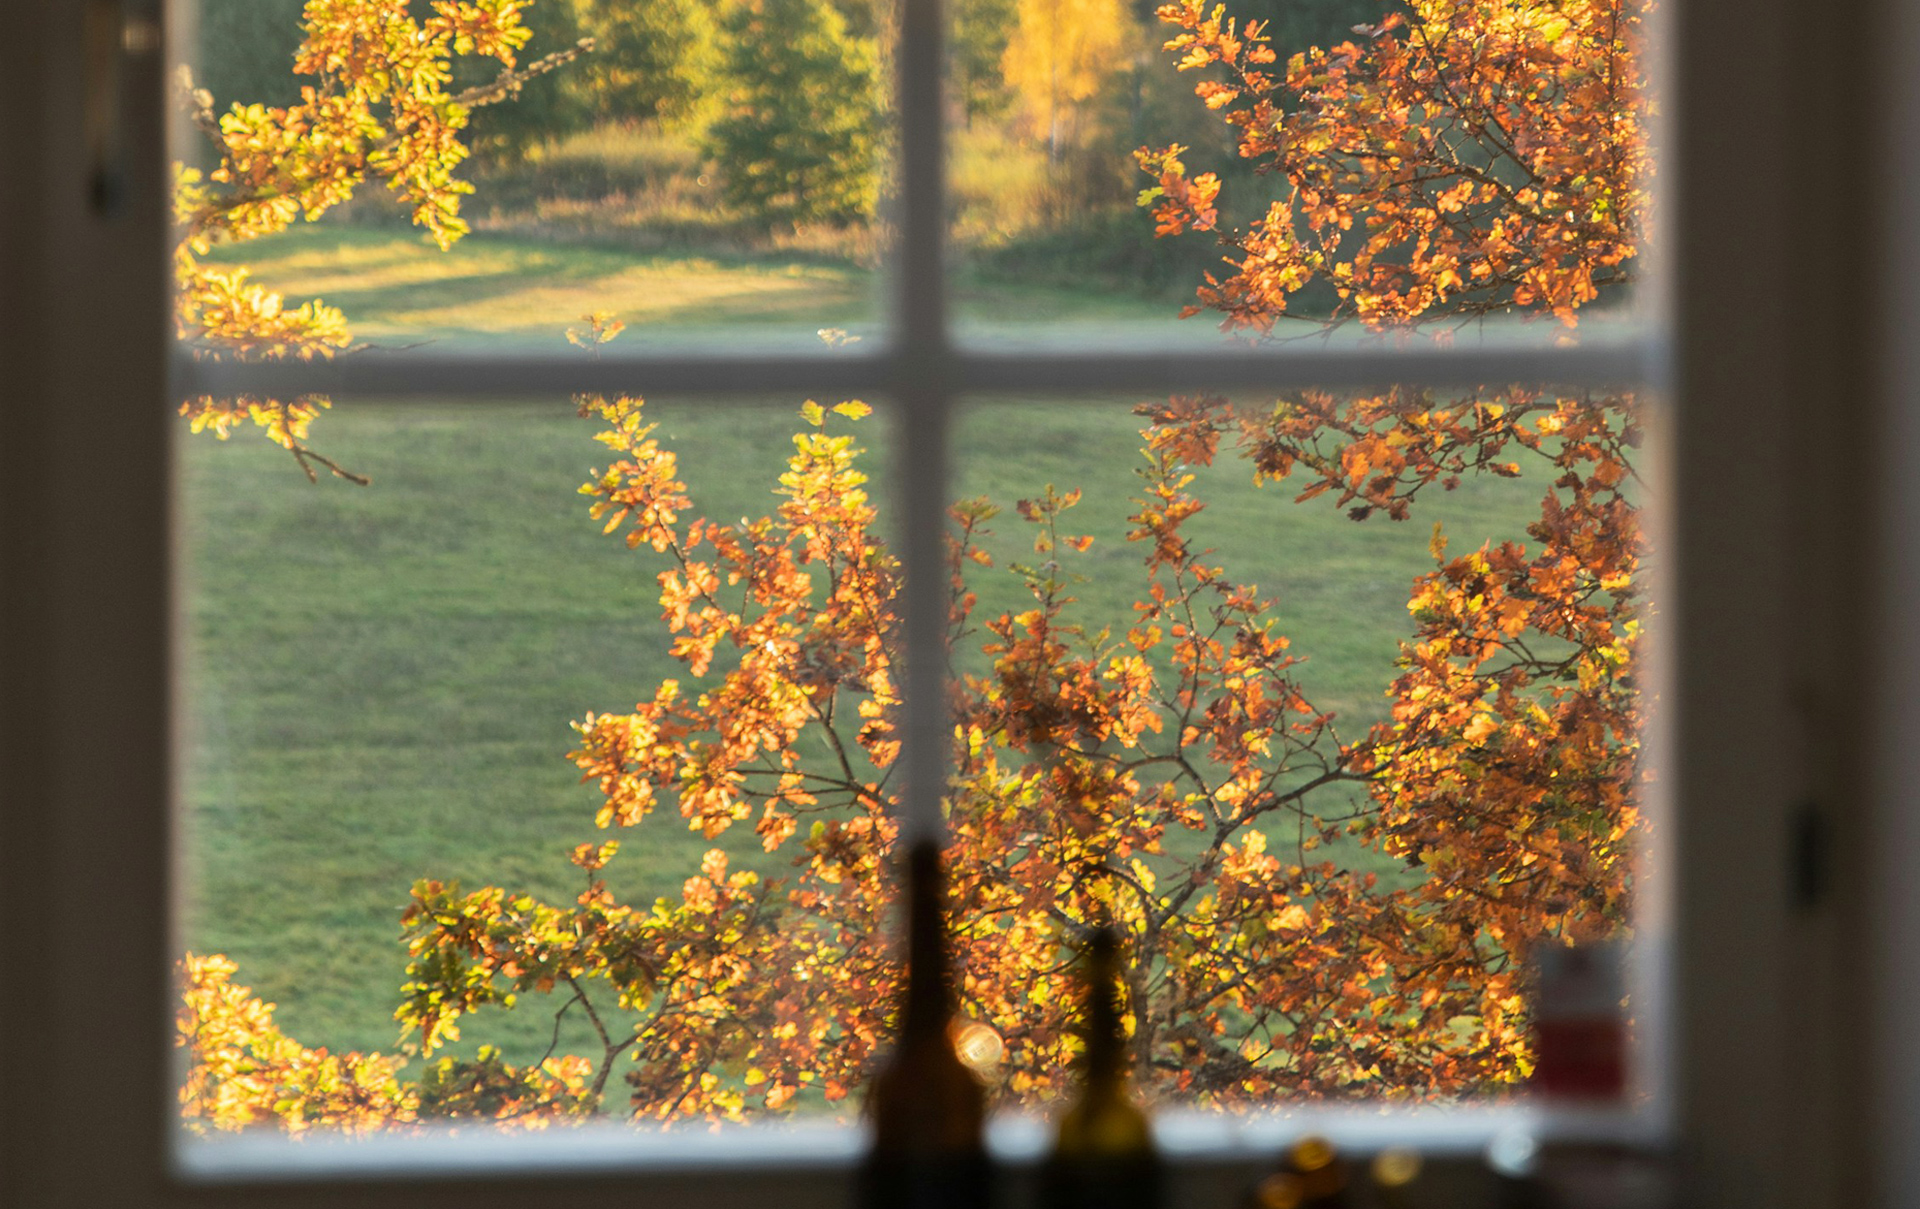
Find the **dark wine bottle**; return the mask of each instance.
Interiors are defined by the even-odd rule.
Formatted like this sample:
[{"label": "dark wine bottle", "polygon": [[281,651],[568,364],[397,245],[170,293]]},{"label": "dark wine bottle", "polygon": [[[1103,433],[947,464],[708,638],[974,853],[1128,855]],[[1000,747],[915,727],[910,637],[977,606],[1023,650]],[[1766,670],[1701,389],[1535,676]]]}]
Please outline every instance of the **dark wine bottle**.
[{"label": "dark wine bottle", "polygon": [[1157,1209],[1164,1196],[1164,1175],[1146,1114],[1136,1103],[1129,1086],[1130,1060],[1121,1021],[1119,946],[1114,932],[1103,927],[1092,936],[1085,957],[1085,1046],[1080,1094],[1059,1119],[1054,1150],[1042,1172],[1042,1200],[1047,1209]]},{"label": "dark wine bottle", "polygon": [[907,973],[899,1038],[895,1050],[870,1089],[865,1109],[873,1128],[873,1147],[860,1173],[858,1195],[862,1209],[982,1209],[989,1197],[990,1172],[983,1141],[985,1090],[956,1054],[950,1035],[952,1004],[942,909],[943,885],[938,846],[925,842],[910,849],[905,864],[908,929]]}]

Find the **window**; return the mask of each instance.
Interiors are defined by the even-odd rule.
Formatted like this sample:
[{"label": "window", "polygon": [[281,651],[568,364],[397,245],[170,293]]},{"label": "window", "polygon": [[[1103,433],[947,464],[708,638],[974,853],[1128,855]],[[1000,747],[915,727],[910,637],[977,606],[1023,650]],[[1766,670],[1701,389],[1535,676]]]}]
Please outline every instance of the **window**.
[{"label": "window", "polygon": [[[6,663],[10,699],[25,717],[6,737],[6,892],[20,925],[8,939],[7,1085],[49,1089],[44,1104],[11,1104],[5,1143],[21,1202],[194,1203],[215,1193],[168,1181],[163,1127],[171,1084],[165,1035],[166,769],[166,478],[158,451],[166,447],[160,342],[128,337],[124,356],[99,357],[92,333],[158,333],[164,308],[155,267],[162,241],[157,164],[131,156],[125,209],[103,216],[82,202],[95,143],[7,131],[7,156],[45,191],[8,197],[9,288],[34,304],[7,344],[27,408],[6,447],[9,575]],[[1679,797],[1681,1026],[1681,1134],[1701,1156],[1702,1201],[1828,1180],[1788,1164],[1776,1143],[1793,1117],[1800,1040],[1838,1040],[1811,1010],[1818,989],[1785,985],[1804,968],[1788,956],[1833,923],[1817,914],[1791,922],[1784,881],[1752,873],[1781,867],[1795,727],[1777,668],[1751,656],[1790,614],[1831,626],[1832,611],[1789,609],[1788,561],[1741,517],[1785,514],[1770,474],[1784,453],[1784,384],[1840,362],[1786,337],[1751,285],[1755,246],[1788,249],[1794,228],[1765,202],[1771,182],[1741,123],[1769,110],[1770,13],[1725,22],[1746,55],[1746,73],[1712,76],[1723,91],[1684,92],[1679,161],[1688,171],[1678,357],[1686,408],[1676,415],[1682,568],[1675,776]],[[950,346],[935,294],[906,290],[895,347],[851,362],[804,358],[711,364],[688,358],[649,367],[655,393],[677,386],[752,388],[768,382],[887,387],[905,408],[940,409],[952,392],[993,385],[1141,388],[1170,374],[1273,387],[1281,373],[1324,383],[1371,378],[1380,363],[1343,353],[1208,359],[1204,368],[1164,357],[978,354]],[[33,50],[72,51],[79,39],[50,9],[27,12],[7,85],[14,112],[34,114],[44,89],[50,130],[75,133],[83,72]],[[376,1203],[374,1197],[576,1199],[596,1177],[558,1174],[510,1189],[345,1187],[324,1171],[296,1191],[267,1184],[217,1194],[241,1200]],[[908,141],[905,280],[933,280],[938,168]],[[1595,353],[1453,352],[1437,375],[1556,377]],[[627,367],[498,362],[495,389],[548,385],[560,375],[615,384]],[[398,393],[420,388],[445,367],[419,362],[382,369],[339,368],[340,381]],[[128,95],[156,95],[158,64],[150,54],[127,60]],[[658,1190],[718,1200],[728,1180],[706,1173],[697,1185],[664,1180]],[[930,116],[935,71],[907,72]],[[113,1162],[84,1147],[94,1137],[112,1138]],[[783,1174],[786,1199],[814,1185]],[[1601,360],[1578,375],[1613,376],[1616,364]],[[128,135],[126,147],[154,148],[158,140]],[[102,465],[111,467],[113,491],[98,489]],[[919,550],[937,540],[923,524]]]}]

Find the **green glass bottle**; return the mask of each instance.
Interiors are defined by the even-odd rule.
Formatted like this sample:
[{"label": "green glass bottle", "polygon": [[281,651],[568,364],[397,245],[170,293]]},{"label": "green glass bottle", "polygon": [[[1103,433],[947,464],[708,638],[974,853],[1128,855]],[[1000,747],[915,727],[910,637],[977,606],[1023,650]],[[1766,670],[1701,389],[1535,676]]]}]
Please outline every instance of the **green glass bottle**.
[{"label": "green glass bottle", "polygon": [[1054,1149],[1042,1173],[1042,1198],[1045,1209],[1157,1209],[1164,1197],[1164,1173],[1145,1112],[1138,1106],[1129,1086],[1130,1061],[1121,1019],[1119,944],[1112,929],[1101,928],[1092,935],[1085,956],[1085,1047],[1080,1094],[1059,1119]]},{"label": "green glass bottle", "polygon": [[873,1127],[873,1147],[859,1175],[859,1202],[863,1209],[982,1209],[989,1199],[990,1171],[984,1146],[985,1092],[976,1078],[957,1056],[950,1037],[952,998],[948,980],[948,955],[942,917],[943,884],[939,847],[925,842],[910,849],[905,864],[908,934],[907,976],[899,1038],[895,1050],[870,1089],[865,1111]]}]

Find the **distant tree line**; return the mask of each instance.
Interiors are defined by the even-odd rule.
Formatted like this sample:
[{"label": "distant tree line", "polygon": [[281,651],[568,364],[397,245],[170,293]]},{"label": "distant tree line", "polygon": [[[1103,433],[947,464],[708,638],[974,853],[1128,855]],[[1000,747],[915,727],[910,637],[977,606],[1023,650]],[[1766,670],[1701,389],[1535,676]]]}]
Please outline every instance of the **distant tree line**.
[{"label": "distant tree line", "polygon": [[[534,160],[557,141],[606,124],[648,125],[682,135],[718,166],[729,204],[770,224],[856,223],[872,216],[881,190],[891,22],[883,0],[541,0],[521,13],[532,36],[522,54],[531,59],[591,37],[595,50],[569,67],[527,81],[513,104],[489,106],[471,117],[473,153],[498,167]],[[1144,141],[1181,141],[1216,156],[1230,174],[1236,159],[1222,125],[1191,104],[1191,82],[1165,69],[1154,0],[953,0],[951,7],[951,92],[956,122],[995,124],[1045,150],[1052,214],[1061,218],[1128,204],[1141,183],[1130,152]],[[301,79],[286,70],[301,39],[304,0],[200,0],[195,81],[213,95],[217,111],[236,102],[286,106],[298,102]],[[1280,56],[1347,39],[1353,25],[1379,20],[1398,0],[1254,0],[1238,6],[1242,21],[1262,19]]]}]

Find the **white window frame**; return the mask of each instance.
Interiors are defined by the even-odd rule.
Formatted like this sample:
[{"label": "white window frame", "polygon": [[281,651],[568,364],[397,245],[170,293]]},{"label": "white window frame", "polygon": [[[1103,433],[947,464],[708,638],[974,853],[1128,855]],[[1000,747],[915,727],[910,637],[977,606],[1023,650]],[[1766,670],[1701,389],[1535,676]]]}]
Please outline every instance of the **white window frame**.
[{"label": "white window frame", "polygon": [[[1920,241],[1902,211],[1920,196],[1920,16],[1869,0],[1689,0],[1675,5],[1663,220],[1675,249],[1672,343],[1589,341],[1573,351],[1513,345],[1361,354],[1313,349],[1148,353],[983,353],[949,341],[941,279],[938,2],[902,0],[902,242],[894,340],[835,357],[702,356],[641,360],[347,360],[318,371],[170,366],[162,55],[126,56],[118,122],[127,190],[114,211],[93,207],[84,8],[157,23],[157,0],[13,0],[0,53],[0,415],[0,936],[0,1206],[577,1206],[588,1198],[636,1195],[660,1205],[845,1204],[845,1157],[748,1165],[684,1151],[680,1162],[580,1158],[465,1169],[261,1171],[207,1184],[173,1164],[172,813],[171,390],[294,384],[400,396],[462,384],[477,393],[562,396],[573,390],[881,392],[926,423],[901,475],[908,566],[937,565],[946,418],[960,394],[996,389],[1144,390],[1451,381],[1670,382],[1675,397],[1665,442],[1676,503],[1659,538],[1673,565],[1662,588],[1670,662],[1658,765],[1679,808],[1667,822],[1673,951],[1670,1121],[1689,1206],[1920,1205],[1920,1042],[1902,1025],[1920,993],[1920,828],[1907,804],[1920,756],[1920,368]],[[1292,1126],[1258,1126],[1233,1145],[1183,1148],[1181,1199],[1226,1204],[1252,1153]],[[941,782],[937,717],[909,726],[908,801],[931,802]],[[908,638],[931,650],[945,619],[934,576],[909,577]],[[925,663],[909,666],[909,699],[932,700]],[[1381,1128],[1424,1131],[1406,1115]]]}]

